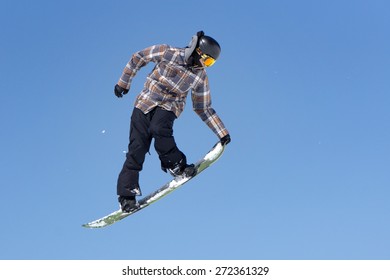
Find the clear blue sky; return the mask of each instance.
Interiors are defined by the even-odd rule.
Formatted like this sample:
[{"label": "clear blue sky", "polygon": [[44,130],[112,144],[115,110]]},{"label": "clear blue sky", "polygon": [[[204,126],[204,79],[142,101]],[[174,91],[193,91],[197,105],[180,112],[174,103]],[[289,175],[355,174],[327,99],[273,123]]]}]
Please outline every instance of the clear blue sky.
[{"label": "clear blue sky", "polygon": [[[0,208],[1,216],[0,259],[390,259],[390,96],[390,69],[389,2],[384,0],[272,1],[147,1],[76,1],[2,1],[0,5],[0,129],[1,133],[0,160]],[[127,148],[129,120],[135,96],[141,89],[151,65],[140,71],[134,81],[130,94],[119,100],[113,95],[113,88],[132,53],[150,45],[164,43],[184,47],[199,29],[216,38],[223,48],[219,61],[208,70],[214,107],[230,131],[232,142],[221,159],[212,167],[180,189],[148,208],[106,229],[86,230],[80,225],[117,209],[116,182]],[[197,161],[218,139],[192,110],[189,98],[186,110],[175,124],[176,141],[191,161]],[[156,152],[152,149],[141,174],[141,184],[144,194],[151,192],[171,178],[160,170]]]}]

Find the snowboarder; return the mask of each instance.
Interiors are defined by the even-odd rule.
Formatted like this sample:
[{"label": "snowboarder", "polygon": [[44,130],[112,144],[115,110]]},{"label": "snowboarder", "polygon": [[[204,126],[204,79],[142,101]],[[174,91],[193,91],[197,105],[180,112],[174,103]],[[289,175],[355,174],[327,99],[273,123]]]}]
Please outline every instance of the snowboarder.
[{"label": "snowboarder", "polygon": [[188,164],[184,153],[178,149],[173,136],[173,125],[175,120],[184,110],[187,95],[191,89],[193,109],[218,137],[224,146],[231,141],[229,133],[211,105],[211,99],[208,79],[205,68],[213,65],[220,55],[221,48],[217,41],[211,37],[205,35],[202,30],[193,36],[189,46],[182,48],[173,47],[165,44],[152,46],[133,54],[114,89],[115,95],[119,98],[128,93],[132,80],[140,68],[151,62],[155,62],[155,67],[147,77],[143,90],[137,96],[131,118],[129,144],[125,162],[118,177],[117,186],[118,199],[123,212],[128,212],[137,205],[136,196],[141,194],[139,183],[139,174],[142,169],[146,154],[149,150],[153,138],[154,145],[161,162],[161,168],[174,176],[184,175],[191,176],[196,175],[196,170],[193,164]]}]

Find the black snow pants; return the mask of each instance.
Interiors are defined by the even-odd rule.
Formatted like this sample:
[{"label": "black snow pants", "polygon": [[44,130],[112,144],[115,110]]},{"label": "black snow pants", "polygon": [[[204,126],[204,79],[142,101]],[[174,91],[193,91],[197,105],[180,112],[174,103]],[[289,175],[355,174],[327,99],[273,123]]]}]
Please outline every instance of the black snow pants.
[{"label": "black snow pants", "polygon": [[176,116],[173,112],[165,110],[159,107],[157,107],[145,115],[139,108],[134,108],[131,118],[129,144],[125,162],[118,177],[117,188],[117,194],[121,196],[134,196],[134,189],[139,189],[139,173],[142,169],[146,153],[149,151],[152,139],[154,138],[154,145],[160,159],[162,168],[171,168],[183,159],[186,163],[186,157],[178,148],[175,142],[173,134],[173,126]]}]

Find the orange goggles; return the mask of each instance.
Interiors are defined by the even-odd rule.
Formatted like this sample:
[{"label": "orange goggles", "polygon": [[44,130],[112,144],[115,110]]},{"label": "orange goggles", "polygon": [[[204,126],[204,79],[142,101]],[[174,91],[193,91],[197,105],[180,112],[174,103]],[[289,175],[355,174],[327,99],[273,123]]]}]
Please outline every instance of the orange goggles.
[{"label": "orange goggles", "polygon": [[216,60],[212,57],[206,54],[203,54],[201,50],[199,49],[201,48],[198,48],[196,49],[198,54],[199,54],[203,61],[203,63],[205,67],[209,67],[213,65],[214,64]]}]

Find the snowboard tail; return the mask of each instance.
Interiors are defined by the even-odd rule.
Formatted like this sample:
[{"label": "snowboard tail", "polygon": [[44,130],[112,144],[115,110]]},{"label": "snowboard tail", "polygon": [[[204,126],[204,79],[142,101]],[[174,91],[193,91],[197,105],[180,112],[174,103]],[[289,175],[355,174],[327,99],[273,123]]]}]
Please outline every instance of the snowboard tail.
[{"label": "snowboard tail", "polygon": [[224,151],[225,146],[218,142],[205,156],[196,163],[195,162],[195,167],[197,171],[195,175],[190,177],[178,176],[174,178],[169,182],[150,194],[139,200],[137,205],[134,209],[129,212],[124,212],[120,209],[104,217],[88,223],[82,225],[83,227],[90,228],[100,228],[108,226],[117,222],[139,211],[157,201],[175,190],[183,185],[190,180],[195,177],[218,160],[222,155]]}]

